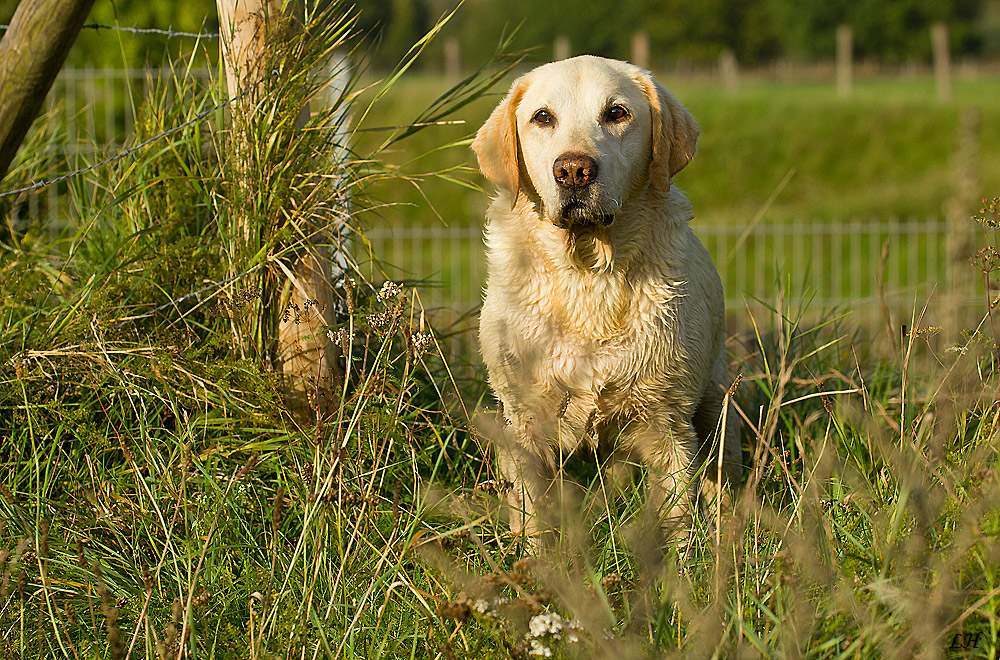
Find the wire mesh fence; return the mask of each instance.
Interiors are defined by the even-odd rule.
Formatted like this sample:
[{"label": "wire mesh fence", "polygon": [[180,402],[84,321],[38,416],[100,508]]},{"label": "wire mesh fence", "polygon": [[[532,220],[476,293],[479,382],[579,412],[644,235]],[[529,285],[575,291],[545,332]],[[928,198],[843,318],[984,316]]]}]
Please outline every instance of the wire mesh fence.
[{"label": "wire mesh fence", "polygon": [[[701,224],[694,229],[716,262],[725,288],[727,312],[738,314],[749,307],[771,305],[780,289],[792,305],[804,300],[817,314],[839,309],[865,315],[879,312],[880,303],[896,313],[907,313],[915,304],[920,306],[930,295],[949,295],[950,262],[947,252],[949,223],[940,219],[889,219],[800,222],[756,225],[746,236],[744,225],[713,226]],[[388,278],[415,281],[425,306],[466,310],[480,304],[486,275],[482,230],[478,227],[377,227],[367,230],[365,249],[380,258]],[[979,304],[983,299],[972,292],[959,301],[963,307]]]},{"label": "wire mesh fence", "polygon": [[[61,70],[46,98],[43,121],[51,127],[51,140],[43,146],[48,170],[31,174],[29,179],[21,178],[21,185],[15,185],[15,177],[7,176],[2,193],[11,188],[28,188],[39,179],[56,179],[72,170],[85,167],[123,150],[130,136],[134,136],[136,121],[141,115],[141,109],[150,92],[161,78],[173,76],[175,72],[169,68],[123,69],[88,67],[77,69],[68,67]],[[74,214],[67,184],[61,182],[14,198],[10,208],[9,224],[16,229],[23,229],[28,223],[41,220],[51,234],[56,235],[69,225]],[[207,87],[212,84],[217,74],[209,68],[194,68],[185,72],[186,79]],[[172,90],[170,86],[164,86],[169,95]]]},{"label": "wire mesh fence", "polygon": [[[761,223],[748,232],[745,225],[695,225],[695,230],[710,252],[722,275],[728,312],[739,314],[746,308],[768,304],[779,290],[787,290],[793,299],[808,300],[811,310],[847,309],[861,314],[880,311],[880,305],[901,313],[922,303],[930,294],[953,296],[955,270],[972,268],[949,255],[949,232],[957,231],[951,222],[933,218],[812,219],[788,223]],[[376,226],[367,230],[365,239],[352,243],[357,261],[377,259],[388,278],[414,281],[426,307],[465,312],[480,304],[486,272],[481,226],[433,227]],[[128,70],[87,68],[63,70],[49,95],[48,111],[65,132],[51,161],[69,164],[92,162],[123,147],[134,130],[144,100],[158,77],[173,75],[169,69]],[[30,220],[43,220],[53,233],[65,227],[72,215],[65,186],[57,185],[26,195],[11,206],[11,225],[16,227]],[[976,287],[957,301],[962,309],[982,308],[984,293],[973,277],[962,280]],[[187,72],[188,76],[208,86],[217,78],[214,70],[203,68]]]}]

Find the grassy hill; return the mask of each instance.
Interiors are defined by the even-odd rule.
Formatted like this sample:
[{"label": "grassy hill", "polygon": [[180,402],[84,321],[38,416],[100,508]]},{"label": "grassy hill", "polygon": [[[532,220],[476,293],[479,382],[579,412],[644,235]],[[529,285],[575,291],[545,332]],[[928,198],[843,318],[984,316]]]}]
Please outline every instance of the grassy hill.
[{"label": "grassy hill", "polygon": [[[694,115],[703,129],[696,157],[676,180],[691,198],[699,222],[743,224],[753,218],[776,191],[766,219],[781,222],[820,219],[942,217],[957,188],[960,174],[969,170],[973,193],[968,213],[976,211],[981,200],[1000,188],[1000,79],[956,80],[953,101],[938,102],[931,78],[857,80],[851,100],[839,100],[832,83],[745,80],[736,96],[727,96],[716,82],[660,77]],[[472,135],[507,89],[502,86],[496,94],[464,109],[453,118],[466,123],[427,130],[388,156],[412,181],[395,181],[369,190],[376,199],[406,205],[379,211],[386,223],[402,225],[446,223],[450,226],[480,224],[485,203],[481,194],[427,174],[444,169],[475,184],[483,184],[470,149],[459,141]],[[364,122],[363,128],[398,126],[413,120],[416,109],[424,107],[448,86],[442,79],[416,76],[401,82]],[[964,112],[973,149],[959,159],[960,125]],[[377,131],[360,134],[362,148],[373,145],[385,134]]]}]

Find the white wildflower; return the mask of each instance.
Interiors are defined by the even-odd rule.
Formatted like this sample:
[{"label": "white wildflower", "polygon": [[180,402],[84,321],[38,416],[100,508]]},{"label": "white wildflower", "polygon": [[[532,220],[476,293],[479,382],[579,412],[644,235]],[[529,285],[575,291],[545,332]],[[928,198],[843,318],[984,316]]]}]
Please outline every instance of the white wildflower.
[{"label": "white wildflower", "polygon": [[547,634],[551,634],[555,639],[559,639],[562,631],[566,623],[558,613],[552,612],[546,612],[534,616],[529,623],[529,634],[533,637],[538,637]]},{"label": "white wildflower", "polygon": [[481,598],[472,602],[471,607],[478,612],[490,618],[495,619],[499,616],[497,608],[510,602],[508,598],[502,596],[498,596],[488,600]]},{"label": "white wildflower", "polygon": [[553,656],[550,648],[542,644],[536,639],[531,639],[531,648],[529,652],[530,655],[549,657]]}]

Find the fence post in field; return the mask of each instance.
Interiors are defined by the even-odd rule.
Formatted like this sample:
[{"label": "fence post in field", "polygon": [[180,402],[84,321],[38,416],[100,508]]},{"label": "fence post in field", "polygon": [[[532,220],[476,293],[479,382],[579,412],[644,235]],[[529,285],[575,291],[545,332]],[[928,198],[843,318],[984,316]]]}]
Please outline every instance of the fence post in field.
[{"label": "fence post in field", "polygon": [[445,74],[448,81],[453,84],[457,82],[461,79],[462,70],[461,59],[461,48],[459,40],[455,37],[448,37],[444,43],[445,65]]},{"label": "fence post in field", "polygon": [[942,101],[949,101],[952,97],[952,85],[948,30],[945,24],[939,22],[931,25],[931,36],[933,59],[933,66],[935,75],[938,99]]},{"label": "fence post in field", "polygon": [[45,98],[95,0],[21,0],[0,43],[0,181],[6,175],[8,168],[31,124],[41,108]]},{"label": "fence post in field", "polygon": [[853,75],[853,39],[852,28],[848,25],[839,25],[836,32],[836,74],[837,94],[840,99],[847,99],[852,95]]},{"label": "fence post in field", "polygon": [[732,96],[737,96],[739,89],[739,71],[737,61],[734,52],[727,48],[722,50],[719,56],[719,66],[723,87],[727,95]]},{"label": "fence post in field", "polygon": [[957,146],[952,158],[952,168],[955,178],[953,195],[947,200],[945,211],[948,226],[946,240],[946,269],[947,287],[944,293],[946,300],[946,317],[956,326],[944,328],[951,334],[951,339],[957,341],[965,323],[974,323],[975,319],[967,319],[965,303],[974,296],[977,283],[977,271],[969,261],[975,251],[974,243],[978,234],[976,224],[971,218],[972,214],[980,208],[977,202],[980,186],[977,163],[979,114],[976,108],[965,108],[959,113],[957,129]]},{"label": "fence post in field", "polygon": [[[286,0],[217,0],[229,98],[237,99],[232,106],[231,148],[236,160],[236,196],[245,199],[241,208],[231,199],[233,215],[245,214],[233,220],[251,252],[265,250],[273,253],[285,247],[286,254],[271,261],[257,281],[260,292],[259,318],[254,319],[254,341],[266,351],[274,345],[271,357],[284,375],[290,388],[290,405],[302,418],[314,411],[326,410],[335,397],[333,384],[338,380],[340,350],[328,335],[328,327],[334,323],[335,299],[331,278],[334,262],[324,228],[311,227],[308,220],[290,223],[292,245],[260,245],[261,228],[250,226],[257,218],[247,217],[254,206],[247,200],[255,196],[264,200],[270,191],[254,189],[250,178],[255,146],[252,140],[269,140],[272,136],[252,130],[255,122],[268,121],[277,124],[288,119],[263,115],[274,107],[265,107],[259,91],[266,77],[281,74],[269,69],[274,60],[265,55],[279,41],[301,33],[299,6]],[[307,101],[295,119],[293,132],[302,128],[311,114]],[[283,211],[294,218],[295,208]],[[275,163],[262,163],[266,169]]]},{"label": "fence post in field", "polygon": [[650,69],[650,53],[649,36],[647,32],[643,31],[638,31],[633,36],[631,43],[631,63],[641,68],[646,69]]},{"label": "fence post in field", "polygon": [[566,59],[571,56],[571,46],[569,38],[564,35],[559,35],[555,38],[554,45],[554,61]]}]

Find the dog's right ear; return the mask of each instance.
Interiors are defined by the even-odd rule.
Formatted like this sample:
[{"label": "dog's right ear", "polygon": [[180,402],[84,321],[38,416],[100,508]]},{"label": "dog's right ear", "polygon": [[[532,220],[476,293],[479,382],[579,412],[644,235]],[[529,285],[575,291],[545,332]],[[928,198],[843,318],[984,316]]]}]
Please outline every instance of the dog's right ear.
[{"label": "dog's right ear", "polygon": [[506,98],[495,108],[486,122],[479,130],[472,144],[472,148],[476,154],[481,171],[486,178],[512,193],[512,198],[516,199],[519,188],[519,147],[515,113],[524,91],[525,83],[519,78],[513,85]]}]

